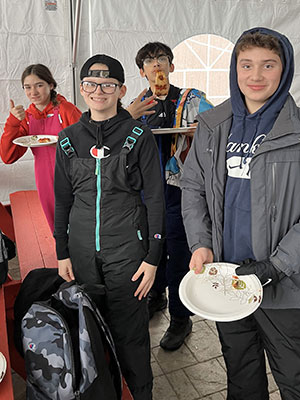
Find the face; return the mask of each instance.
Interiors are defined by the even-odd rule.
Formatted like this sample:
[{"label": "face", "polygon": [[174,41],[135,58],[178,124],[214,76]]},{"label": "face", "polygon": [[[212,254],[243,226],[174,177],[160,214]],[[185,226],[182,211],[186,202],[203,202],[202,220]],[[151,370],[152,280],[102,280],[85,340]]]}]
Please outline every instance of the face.
[{"label": "face", "polygon": [[[126,88],[123,84],[121,87],[119,81],[113,78],[87,77],[83,78],[83,82],[92,82],[98,84],[109,84],[116,85],[114,93],[107,94],[102,91],[100,86],[97,86],[97,89],[92,93],[88,93],[82,89],[84,88],[81,82],[80,88],[80,92],[83,97],[85,102],[90,109],[92,120],[99,121],[109,119],[117,114],[117,107],[118,99],[121,99],[126,93]],[[108,70],[108,66],[98,63],[91,66],[90,70]]]},{"label": "face", "polygon": [[[155,84],[155,80],[156,72],[159,71],[164,71],[166,76],[168,77],[169,73],[170,73],[174,71],[174,65],[170,63],[169,59],[162,53],[157,55],[157,57],[149,57],[149,63],[144,63],[143,67],[140,71],[140,75],[147,78],[150,84]],[[160,56],[164,56],[164,57],[161,58]],[[165,58],[165,61],[162,60]]]},{"label": "face", "polygon": [[31,74],[26,77],[23,84],[24,90],[26,95],[32,104],[33,103],[41,112],[45,108],[50,101],[50,95],[53,88],[53,84],[49,84],[45,81],[39,78],[37,75]]},{"label": "face", "polygon": [[237,75],[239,88],[245,97],[245,102],[249,112],[254,113],[265,104],[270,97],[274,94],[278,87],[280,82],[282,71],[282,63],[279,56],[271,50],[258,47],[253,47],[240,52],[237,58]]}]

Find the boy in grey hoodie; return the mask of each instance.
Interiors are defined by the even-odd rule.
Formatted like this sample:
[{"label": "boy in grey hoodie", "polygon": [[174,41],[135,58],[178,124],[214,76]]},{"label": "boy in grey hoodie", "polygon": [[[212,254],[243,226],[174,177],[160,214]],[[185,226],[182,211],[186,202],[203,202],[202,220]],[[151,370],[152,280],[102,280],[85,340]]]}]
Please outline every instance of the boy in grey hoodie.
[{"label": "boy in grey hoodie", "polygon": [[186,161],[182,182],[184,223],[192,256],[189,267],[199,274],[205,262],[222,261],[240,264],[236,271],[237,275],[256,274],[264,285],[264,296],[261,306],[254,314],[234,322],[218,322],[217,326],[227,369],[228,381],[228,400],[269,400],[264,351],[268,357],[269,363],[283,400],[295,400],[300,398],[300,191],[300,112],[289,92],[294,70],[293,49],[288,39],[279,33],[265,28],[254,28],[243,33],[236,45],[232,55],[230,75],[231,98],[216,108],[201,114],[192,146]]}]

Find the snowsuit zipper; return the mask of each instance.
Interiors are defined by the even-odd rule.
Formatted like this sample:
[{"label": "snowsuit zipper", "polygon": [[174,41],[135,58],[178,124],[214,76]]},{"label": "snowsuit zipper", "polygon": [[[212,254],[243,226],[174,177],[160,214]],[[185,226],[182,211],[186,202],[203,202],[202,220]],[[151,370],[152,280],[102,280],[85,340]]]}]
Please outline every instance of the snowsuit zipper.
[{"label": "snowsuit zipper", "polygon": [[101,191],[101,161],[100,159],[96,159],[96,165],[95,174],[97,177],[97,187],[96,208],[96,222],[95,233],[96,247],[96,251],[100,252],[100,211]]}]

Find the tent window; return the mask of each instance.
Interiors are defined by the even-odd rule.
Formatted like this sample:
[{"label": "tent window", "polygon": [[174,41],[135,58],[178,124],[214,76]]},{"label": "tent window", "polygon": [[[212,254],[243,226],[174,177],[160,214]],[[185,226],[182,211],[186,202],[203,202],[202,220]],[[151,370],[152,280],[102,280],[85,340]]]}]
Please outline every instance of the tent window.
[{"label": "tent window", "polygon": [[233,45],[230,41],[220,36],[207,34],[203,34],[188,38],[179,44],[173,49],[175,70],[170,76],[171,83],[179,87],[193,87],[201,90],[205,92],[208,99],[215,105],[219,104],[229,97],[229,71],[230,61]]}]

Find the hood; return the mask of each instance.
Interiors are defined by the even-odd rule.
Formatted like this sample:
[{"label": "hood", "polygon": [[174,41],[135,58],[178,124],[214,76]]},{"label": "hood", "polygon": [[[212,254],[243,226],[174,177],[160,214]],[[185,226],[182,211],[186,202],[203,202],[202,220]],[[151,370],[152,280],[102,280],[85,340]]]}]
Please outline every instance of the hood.
[{"label": "hood", "polygon": [[[238,43],[243,36],[248,33],[257,32],[264,34],[268,34],[278,38],[282,48],[283,58],[283,70],[279,86],[276,91],[261,108],[252,115],[254,119],[257,114],[261,115],[264,111],[272,109],[275,113],[280,111],[286,100],[292,81],[294,73],[294,55],[293,48],[287,37],[273,30],[265,28],[256,27],[246,31],[241,35],[237,42]],[[236,116],[244,116],[248,114],[244,101],[244,98],[238,86],[237,79],[236,64],[237,60],[235,51],[237,43],[233,50],[230,68],[230,90],[233,113]]]},{"label": "hood", "polygon": [[97,148],[101,148],[104,144],[105,145],[110,147],[113,146],[112,140],[115,139],[117,140],[120,139],[115,136],[110,134],[115,131],[123,122],[132,116],[124,109],[122,108],[117,111],[119,112],[112,118],[104,121],[95,121],[91,120],[90,111],[84,112],[80,118],[79,123],[84,126],[84,128],[90,133],[91,137],[95,138]]},{"label": "hood", "polygon": [[[50,101],[43,111],[38,110],[34,104],[32,102],[30,105],[27,111],[31,114],[32,114],[35,119],[44,119],[48,116],[47,115],[51,113],[54,107],[53,103]],[[59,104],[66,102],[68,101],[62,95],[58,94],[57,95],[57,100]]]}]

